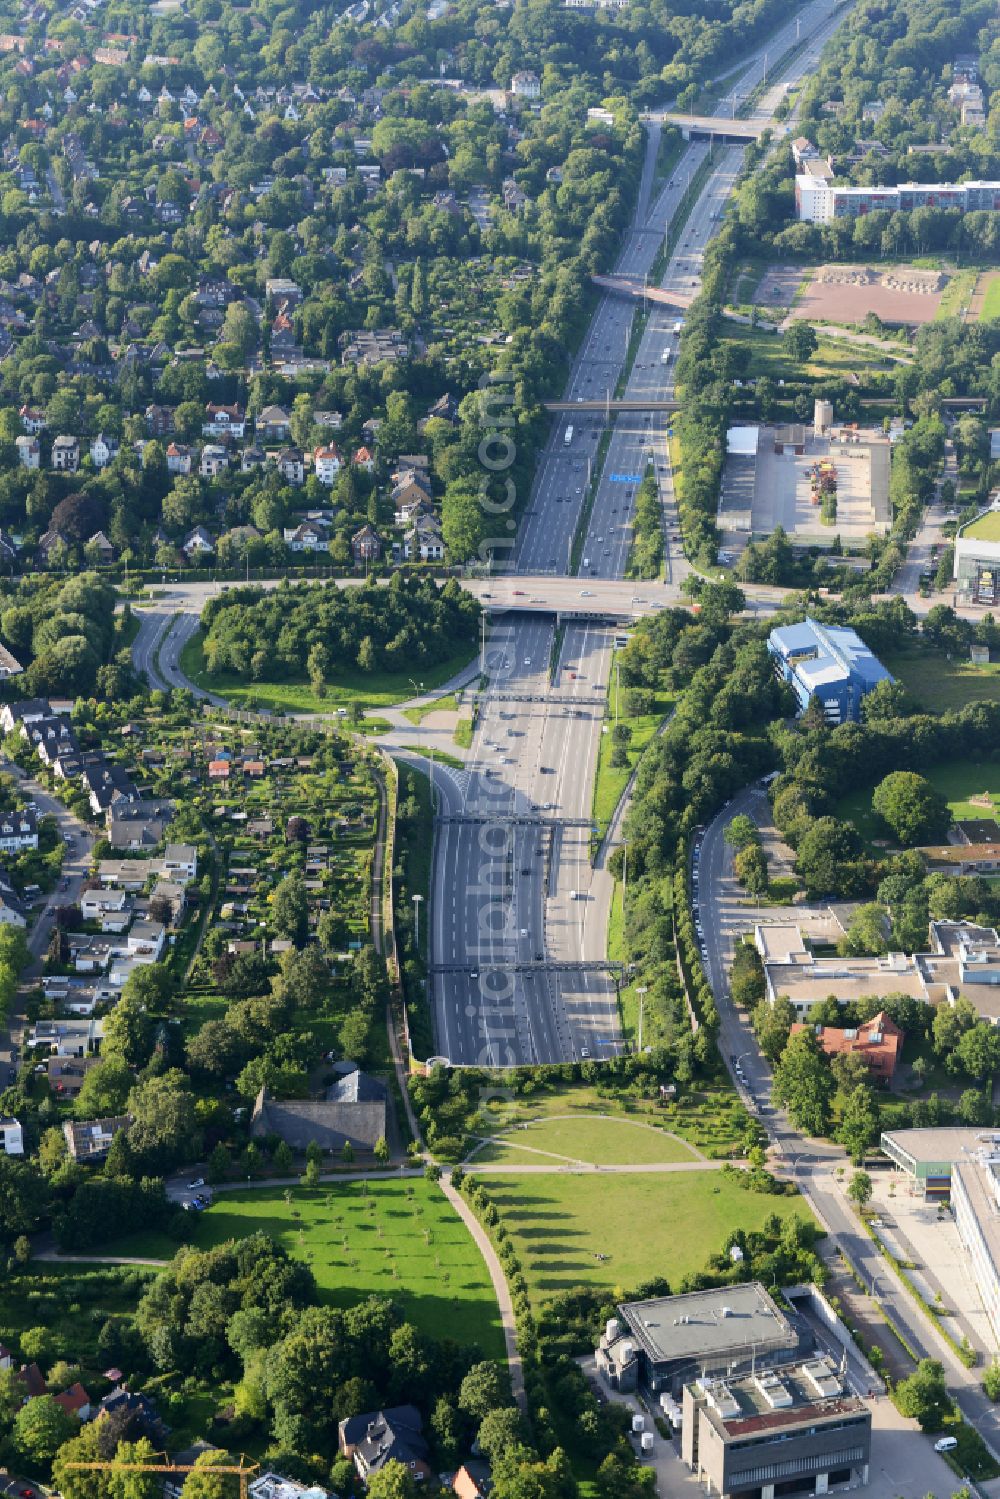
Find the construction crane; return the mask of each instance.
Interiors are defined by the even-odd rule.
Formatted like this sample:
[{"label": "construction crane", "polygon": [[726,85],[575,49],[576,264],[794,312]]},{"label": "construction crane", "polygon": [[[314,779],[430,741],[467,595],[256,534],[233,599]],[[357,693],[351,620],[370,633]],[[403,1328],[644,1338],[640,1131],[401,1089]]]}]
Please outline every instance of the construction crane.
[{"label": "construction crane", "polygon": [[163,1453],[163,1462],[106,1461],[72,1461],[63,1465],[68,1469],[86,1471],[128,1471],[158,1473],[176,1473],[231,1474],[240,1476],[240,1499],[248,1499],[248,1483],[251,1476],[259,1471],[259,1464],[244,1464],[241,1458],[240,1465],[207,1463],[195,1464],[179,1464],[168,1461]]}]

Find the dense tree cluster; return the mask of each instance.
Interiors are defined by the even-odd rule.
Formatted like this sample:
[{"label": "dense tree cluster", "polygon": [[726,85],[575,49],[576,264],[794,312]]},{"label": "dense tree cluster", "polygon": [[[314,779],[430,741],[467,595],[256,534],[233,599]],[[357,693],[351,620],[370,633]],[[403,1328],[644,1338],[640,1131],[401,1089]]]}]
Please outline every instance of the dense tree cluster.
[{"label": "dense tree cluster", "polygon": [[252,589],[231,590],[208,601],[203,612],[205,658],[212,672],[227,672],[253,680],[314,679],[321,684],[339,673],[363,677],[382,671],[415,673],[442,662],[475,642],[479,616],[478,602],[452,580],[439,589],[431,582],[406,579],[398,573],[388,586],[338,589],[319,586],[287,586],[268,592]]}]

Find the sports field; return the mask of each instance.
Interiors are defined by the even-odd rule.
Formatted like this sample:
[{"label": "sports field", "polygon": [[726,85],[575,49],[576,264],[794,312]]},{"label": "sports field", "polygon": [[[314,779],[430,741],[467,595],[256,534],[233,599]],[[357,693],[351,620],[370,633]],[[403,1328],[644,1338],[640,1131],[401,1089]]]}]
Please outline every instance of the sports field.
[{"label": "sports field", "polygon": [[[924,775],[946,797],[954,819],[987,818],[1000,813],[1000,764],[989,761],[960,760],[925,770]],[[871,807],[873,787],[856,791],[841,799],[836,808],[836,816],[853,823],[868,843],[886,836],[885,828]]]},{"label": "sports field", "polygon": [[551,1164],[566,1161],[590,1164],[630,1164],[667,1163],[698,1160],[701,1154],[680,1139],[651,1124],[626,1119],[595,1116],[561,1117],[556,1116],[521,1125],[488,1143],[473,1156],[472,1164],[476,1171],[486,1163],[513,1162]]}]

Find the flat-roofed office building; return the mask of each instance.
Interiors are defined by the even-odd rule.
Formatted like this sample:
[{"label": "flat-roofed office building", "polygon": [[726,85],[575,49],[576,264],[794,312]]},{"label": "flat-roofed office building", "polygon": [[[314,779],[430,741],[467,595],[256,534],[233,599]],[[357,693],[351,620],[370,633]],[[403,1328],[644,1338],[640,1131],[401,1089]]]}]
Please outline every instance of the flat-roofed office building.
[{"label": "flat-roofed office building", "polygon": [[682,1407],[682,1457],[709,1495],[732,1499],[774,1499],[778,1496],[825,1494],[859,1488],[868,1482],[871,1445],[871,1412],[861,1400],[845,1389],[839,1373],[824,1355],[755,1371],[738,1378],[700,1379],[685,1386]]}]

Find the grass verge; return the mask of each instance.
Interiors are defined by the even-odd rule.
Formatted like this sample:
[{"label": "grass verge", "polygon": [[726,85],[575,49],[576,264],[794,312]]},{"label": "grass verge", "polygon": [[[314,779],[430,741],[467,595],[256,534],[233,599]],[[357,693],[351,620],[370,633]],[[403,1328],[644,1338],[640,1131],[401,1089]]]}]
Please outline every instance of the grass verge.
[{"label": "grass verge", "polygon": [[[355,670],[333,676],[327,684],[324,697],[317,696],[307,681],[249,682],[230,673],[209,674],[205,661],[201,634],[199,630],[185,643],[180,656],[181,671],[199,687],[229,699],[234,706],[249,708],[255,707],[291,713],[330,713],[331,709],[356,703],[375,709],[393,706],[414,696],[413,680],[405,673],[374,672],[365,674]],[[464,649],[444,662],[423,672],[423,690],[431,691],[448,681],[472,660],[470,650]]]}]

